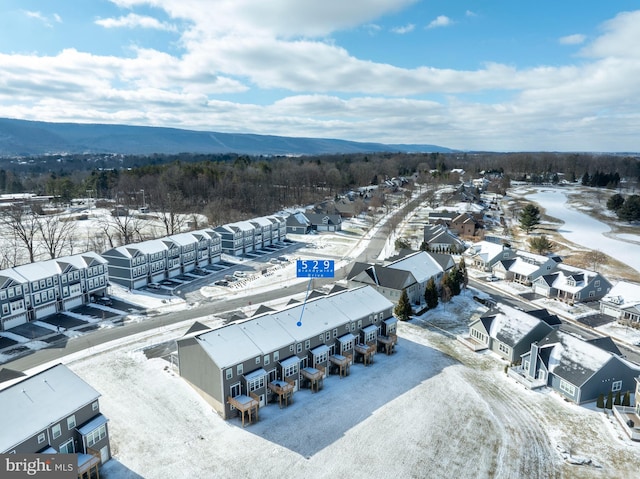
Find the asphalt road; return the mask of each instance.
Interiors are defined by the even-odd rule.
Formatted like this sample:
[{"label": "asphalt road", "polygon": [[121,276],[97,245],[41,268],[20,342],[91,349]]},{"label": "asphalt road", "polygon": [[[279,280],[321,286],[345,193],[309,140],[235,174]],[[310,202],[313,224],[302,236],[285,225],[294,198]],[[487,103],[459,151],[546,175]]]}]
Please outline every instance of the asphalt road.
[{"label": "asphalt road", "polygon": [[[150,316],[142,321],[128,321],[112,328],[104,328],[93,331],[69,341],[54,343],[48,348],[35,351],[4,364],[1,366],[16,370],[24,371],[48,362],[58,360],[70,354],[94,347],[98,345],[123,338],[154,329],[166,327],[188,320],[195,320],[204,316],[213,315],[242,308],[250,304],[258,304],[301,293],[307,290],[307,282],[282,288],[276,288],[270,291],[252,294],[249,290],[246,295],[213,300],[199,301],[197,307]],[[378,256],[384,245],[387,237],[386,228],[381,227],[369,241],[365,251],[354,260],[359,261],[365,261],[369,258]],[[345,278],[352,264],[336,270],[334,278],[326,279],[314,279],[314,287],[319,287]],[[181,288],[181,295],[187,295],[192,291],[212,281],[210,277]],[[278,254],[288,254],[284,251]]]}]

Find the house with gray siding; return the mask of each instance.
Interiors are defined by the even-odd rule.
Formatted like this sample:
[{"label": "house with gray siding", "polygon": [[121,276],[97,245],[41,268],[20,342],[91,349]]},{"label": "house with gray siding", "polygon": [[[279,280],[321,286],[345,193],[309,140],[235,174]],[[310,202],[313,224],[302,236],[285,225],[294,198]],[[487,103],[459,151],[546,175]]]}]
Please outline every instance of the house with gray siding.
[{"label": "house with gray siding", "polygon": [[512,364],[520,361],[521,355],[528,351],[532,343],[543,338],[555,328],[545,320],[536,317],[540,314],[533,315],[506,305],[500,304],[469,324],[469,336],[458,338],[463,342],[477,343],[483,347],[473,347],[474,350],[488,349]]},{"label": "house with gray siding", "polygon": [[542,339],[531,344],[530,351],[522,355],[521,365],[510,370],[509,375],[531,388],[546,386],[552,389],[565,398],[577,404],[581,404],[596,400],[600,394],[633,391],[635,387],[635,380],[640,373],[640,366],[625,360],[609,336],[590,340],[586,340],[556,329]]},{"label": "house with gray siding", "polygon": [[0,430],[0,454],[21,453],[57,453],[78,454],[78,473],[93,471],[100,465],[109,460],[111,456],[107,419],[100,411],[99,399],[100,395],[97,391],[62,364],[58,364],[34,375],[4,384],[0,392],[0,411],[2,411],[2,426]]},{"label": "house with gray siding", "polygon": [[65,311],[90,302],[95,298],[105,294],[109,281],[106,261],[93,251],[81,254],[63,257],[45,261],[31,263],[0,271],[0,309],[1,329],[6,330],[24,323],[44,318],[60,311]]},{"label": "house with gray siding", "polygon": [[464,251],[463,255],[466,263],[469,267],[482,271],[490,272],[495,264],[500,261],[511,259],[515,258],[515,251],[506,245],[494,243],[487,241],[481,241],[474,244]]},{"label": "house with gray siding", "polygon": [[605,315],[612,317],[620,321],[635,323],[640,323],[640,285],[635,283],[620,281],[614,285],[608,293],[600,301],[600,312]]},{"label": "house with gray siding", "polygon": [[401,295],[403,290],[406,290],[411,304],[419,303],[424,292],[410,271],[386,267],[381,265],[362,263],[357,262],[353,266],[351,270],[347,275],[347,283],[349,287],[357,287],[365,284],[370,286],[384,296],[393,303],[397,303]]},{"label": "house with gray siding", "polygon": [[555,271],[557,265],[561,262],[561,258],[555,255],[551,256],[540,255],[524,251],[516,250],[514,256],[509,259],[500,260],[492,266],[493,275],[499,278],[529,286],[540,276],[550,274]]},{"label": "house with gray siding", "polygon": [[110,280],[131,289],[141,288],[152,282],[157,282],[167,278],[168,245],[161,240],[150,240],[142,242],[121,246],[105,251],[101,256],[107,260]]},{"label": "house with gray siding", "polygon": [[316,297],[303,304],[293,304],[281,311],[269,311],[262,315],[207,331],[198,330],[189,332],[177,341],[180,375],[225,419],[241,414],[244,422],[245,412],[257,416],[259,408],[268,403],[277,387],[290,387],[292,393],[304,386],[318,390],[334,365],[342,365],[358,360],[357,346],[362,346],[368,359],[375,353],[379,333],[395,336],[395,322],[391,321],[393,304],[369,286]]},{"label": "house with gray siding", "polygon": [[286,219],[286,223],[287,233],[298,234],[308,234],[311,230],[311,223],[304,212],[298,212],[290,215]]},{"label": "house with gray siding", "polygon": [[600,273],[563,264],[558,264],[554,272],[550,274],[541,275],[533,281],[532,286],[533,292],[548,298],[554,299],[571,304],[582,302],[596,301],[608,294],[612,286],[610,282],[603,276]]}]

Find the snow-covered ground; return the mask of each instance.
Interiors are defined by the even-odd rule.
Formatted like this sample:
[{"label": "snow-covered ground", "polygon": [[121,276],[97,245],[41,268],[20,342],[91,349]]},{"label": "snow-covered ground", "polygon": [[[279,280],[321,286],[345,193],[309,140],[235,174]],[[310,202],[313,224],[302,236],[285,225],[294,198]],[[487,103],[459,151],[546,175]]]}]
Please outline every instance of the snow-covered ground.
[{"label": "snow-covered ground", "polygon": [[[588,249],[599,250],[611,257],[616,259],[640,272],[640,251],[638,247],[640,243],[640,235],[626,234],[620,234],[614,237],[609,234],[611,229],[608,225],[573,207],[568,201],[568,195],[580,193],[572,189],[547,187],[537,187],[535,193],[531,193],[527,187],[526,199],[540,205],[545,211],[547,215],[558,219],[564,223],[558,231],[562,236],[573,243],[583,246]],[[513,190],[512,194],[516,196],[525,194],[525,190]]]},{"label": "snow-covered ground", "polygon": [[[468,321],[485,310],[471,299],[471,290],[419,318],[399,325],[399,346],[393,356],[376,355],[373,366],[354,365],[348,378],[328,377],[321,392],[299,391],[288,409],[272,404],[260,410],[260,421],[243,429],[239,420],[223,421],[163,359],[146,359],[141,348],[180,337],[193,321],[149,332],[67,357],[63,361],[101,393],[101,410],[108,418],[114,459],[101,468],[101,476],[108,479],[185,477],[413,477],[438,478],[450,476],[465,478],[631,478],[640,470],[640,446],[629,441],[612,418],[590,407],[579,407],[566,402],[550,391],[528,391],[504,374],[504,363],[491,353],[472,353],[452,337],[468,330]],[[295,252],[302,257],[334,257],[337,262],[348,261],[364,248],[366,237],[346,233],[304,236],[308,246]],[[202,293],[211,297],[286,286],[298,280],[291,265],[282,265],[267,277],[257,277],[235,289],[206,287]],[[179,308],[187,306],[175,298],[168,303],[153,295],[114,289],[112,295],[151,308]],[[572,466],[565,458],[590,459],[591,465]],[[200,320],[214,327],[221,321],[211,315]],[[391,254],[394,237],[390,237],[382,257]]]},{"label": "snow-covered ground", "polygon": [[[243,428],[239,419],[224,421],[191,389],[163,359],[147,359],[135,343],[72,361],[68,366],[102,393],[101,410],[108,418],[114,458],[102,468],[101,476],[110,479],[184,477],[380,477],[545,478],[553,477],[608,478],[632,478],[640,466],[640,448],[625,439],[619,426],[603,413],[569,404],[550,391],[531,392],[504,375],[502,362],[490,353],[475,354],[450,337],[466,329],[469,317],[484,311],[467,293],[409,323],[400,323],[398,351],[391,356],[378,353],[372,366],[353,365],[348,378],[329,377],[318,394],[304,390],[295,394],[293,404],[281,410],[275,403],[261,409],[259,422]],[[157,332],[153,342],[161,342],[181,334],[183,330]],[[592,465],[572,466],[563,459],[567,456],[592,460]]]}]

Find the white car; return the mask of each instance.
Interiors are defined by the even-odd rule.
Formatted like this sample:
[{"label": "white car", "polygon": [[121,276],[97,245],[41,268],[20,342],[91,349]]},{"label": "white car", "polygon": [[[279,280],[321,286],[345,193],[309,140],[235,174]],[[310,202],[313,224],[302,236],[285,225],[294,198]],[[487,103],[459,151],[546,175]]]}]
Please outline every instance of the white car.
[{"label": "white car", "polygon": [[485,278],[486,281],[491,282],[499,281],[499,278],[495,276],[491,275]]}]

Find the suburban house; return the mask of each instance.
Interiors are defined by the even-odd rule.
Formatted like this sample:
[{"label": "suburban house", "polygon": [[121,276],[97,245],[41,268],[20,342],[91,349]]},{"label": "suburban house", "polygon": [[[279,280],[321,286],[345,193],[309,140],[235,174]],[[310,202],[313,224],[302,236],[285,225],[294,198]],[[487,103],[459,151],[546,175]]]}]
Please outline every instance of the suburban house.
[{"label": "suburban house", "polygon": [[94,252],[88,252],[82,254],[69,256],[22,265],[0,271],[0,310],[1,329],[6,330],[24,323],[35,320],[91,302],[94,298],[105,295],[109,282],[107,261]]},{"label": "suburban house", "polygon": [[427,224],[424,228],[424,235],[423,239],[425,244],[427,245],[428,251],[440,253],[462,253],[466,247],[463,241],[459,239],[456,235],[450,232],[447,227],[442,224]]},{"label": "suburban house", "polygon": [[338,214],[327,214],[309,213],[305,213],[305,215],[309,221],[311,230],[318,231],[329,231],[333,232],[342,230],[342,217]]},{"label": "suburban house", "polygon": [[552,273],[555,269],[558,263],[562,261],[559,256],[547,256],[516,250],[513,258],[501,260],[494,264],[492,268],[493,273],[496,277],[530,286],[534,280],[543,275]]},{"label": "suburban house", "polygon": [[308,234],[311,230],[311,223],[304,212],[298,212],[290,215],[286,219],[286,223],[287,233],[298,234]]},{"label": "suburban house", "polygon": [[466,262],[471,268],[489,272],[497,262],[514,258],[517,253],[507,245],[494,243],[487,241],[480,241],[472,245],[463,253]]},{"label": "suburban house", "polygon": [[454,217],[450,222],[448,226],[453,232],[462,237],[472,237],[477,236],[479,232],[483,227],[480,220],[474,215],[467,212],[463,212]]},{"label": "suburban house", "polygon": [[627,406],[623,405],[613,405],[612,409],[615,417],[618,419],[623,429],[632,440],[636,441],[640,441],[640,376],[635,378],[635,392],[634,396],[635,400],[635,406],[631,404]]},{"label": "suburban house", "polygon": [[512,364],[519,362],[521,355],[529,351],[532,343],[546,337],[557,325],[555,316],[549,314],[543,315],[539,313],[532,314],[501,304],[497,307],[491,309],[479,318],[469,324],[469,335],[458,337],[459,340],[476,351],[488,349]]},{"label": "suburban house", "polygon": [[533,292],[542,296],[573,304],[577,302],[585,302],[598,300],[605,296],[610,290],[612,286],[610,282],[603,276],[596,272],[574,267],[564,264],[558,264],[554,272],[540,276],[532,283]]},{"label": "suburban house", "polygon": [[421,290],[418,282],[410,271],[395,268],[391,268],[380,265],[356,262],[347,276],[348,287],[354,287],[368,285],[372,287],[394,304],[397,303],[403,290],[406,290],[409,300],[413,304],[420,303],[424,293],[424,289]]},{"label": "suburban house", "polygon": [[586,340],[559,330],[554,330],[544,338],[531,344],[530,351],[522,355],[521,365],[509,370],[509,375],[530,388],[548,386],[570,401],[580,404],[596,400],[600,394],[633,391],[636,386],[635,380],[640,373],[640,367],[622,358],[621,353],[609,337],[604,337]]},{"label": "suburban house", "polygon": [[32,376],[13,381],[0,390],[0,411],[2,411],[2,426],[0,430],[0,454],[21,453],[55,453],[78,454],[78,475],[96,471],[99,465],[108,461],[111,456],[107,423],[107,418],[101,414],[99,404],[100,394],[63,364],[58,364]]},{"label": "suburban house", "polygon": [[600,312],[605,315],[610,316],[618,320],[627,322],[640,323],[640,285],[624,281],[620,281],[614,285],[608,293],[600,301]]},{"label": "suburban house", "polygon": [[402,251],[403,257],[392,261],[386,265],[387,268],[401,270],[410,272],[418,283],[418,288],[423,294],[427,283],[429,279],[433,279],[438,287],[444,274],[456,266],[455,262],[451,255],[421,251],[415,252],[408,252]]},{"label": "suburban house", "polygon": [[380,344],[397,341],[395,330],[397,321],[392,315],[393,304],[369,286],[340,291],[308,300],[305,304],[295,303],[280,311],[269,311],[243,321],[204,331],[194,328],[177,341],[180,374],[225,420],[240,414],[244,423],[246,415],[250,422],[257,418],[259,409],[275,398],[289,397],[301,387],[308,387],[313,391],[319,391],[327,375],[333,370],[341,376],[348,374],[349,365],[356,361],[370,363]]}]

